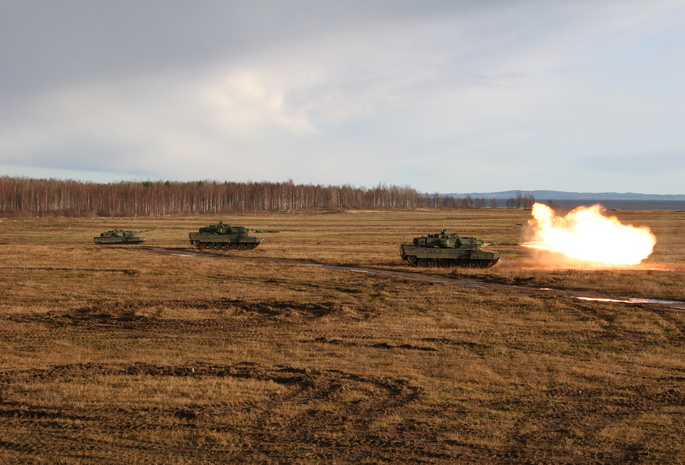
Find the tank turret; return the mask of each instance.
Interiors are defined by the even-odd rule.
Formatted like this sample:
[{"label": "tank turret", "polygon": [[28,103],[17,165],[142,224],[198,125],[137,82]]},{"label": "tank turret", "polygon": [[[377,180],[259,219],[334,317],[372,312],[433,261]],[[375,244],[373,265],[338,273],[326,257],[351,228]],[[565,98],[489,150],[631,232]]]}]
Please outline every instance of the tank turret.
[{"label": "tank turret", "polygon": [[446,229],[438,233],[414,238],[412,244],[400,244],[400,251],[401,257],[413,266],[431,267],[435,266],[446,267],[462,266],[469,267],[489,267],[497,263],[500,257],[499,253],[479,250],[485,243],[481,240],[471,237],[464,237],[454,233],[449,233]]},{"label": "tank turret", "polygon": [[144,242],[146,238],[137,235],[152,230],[131,231],[117,228],[117,229],[107,231],[102,233],[98,236],[94,237],[94,242],[101,245],[112,244],[139,244]]}]

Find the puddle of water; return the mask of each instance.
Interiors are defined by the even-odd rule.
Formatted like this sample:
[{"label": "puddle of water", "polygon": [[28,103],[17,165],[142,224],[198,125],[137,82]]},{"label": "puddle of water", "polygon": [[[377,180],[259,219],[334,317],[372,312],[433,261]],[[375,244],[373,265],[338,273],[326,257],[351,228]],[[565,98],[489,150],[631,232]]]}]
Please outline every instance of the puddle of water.
[{"label": "puddle of water", "polygon": [[667,305],[677,309],[685,309],[685,307],[680,306],[685,306],[685,302],[665,300],[656,299],[636,298],[617,299],[609,298],[602,298],[582,297],[576,296],[573,298],[584,301],[605,302],[623,303],[632,304],[654,304]]},{"label": "puddle of water", "polygon": [[191,252],[181,253],[177,253],[173,252],[169,249],[158,247],[145,247],[141,250],[146,250],[160,253],[165,254],[170,256],[187,257],[215,256],[215,255],[203,253],[195,253]]}]

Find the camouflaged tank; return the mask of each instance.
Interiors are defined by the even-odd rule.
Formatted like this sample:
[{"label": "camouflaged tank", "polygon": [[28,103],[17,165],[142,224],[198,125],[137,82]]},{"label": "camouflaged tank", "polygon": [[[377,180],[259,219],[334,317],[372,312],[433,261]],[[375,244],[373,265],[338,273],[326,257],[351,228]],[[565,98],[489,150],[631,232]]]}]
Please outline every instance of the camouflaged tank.
[{"label": "camouflaged tank", "polygon": [[208,248],[211,249],[236,249],[240,250],[253,249],[261,243],[262,238],[250,234],[264,232],[279,232],[277,231],[254,230],[239,226],[233,226],[225,224],[221,221],[219,223],[200,228],[198,232],[193,232],[189,233],[189,237],[190,243],[200,249]]},{"label": "camouflaged tank", "polygon": [[484,268],[492,266],[497,263],[500,257],[499,253],[480,250],[484,242],[472,237],[462,237],[457,234],[444,230],[437,234],[431,234],[413,239],[413,244],[400,244],[400,252],[402,259],[414,266],[429,267],[473,267]]},{"label": "camouflaged tank", "polygon": [[138,236],[138,234],[150,231],[152,230],[132,231],[117,229],[112,230],[101,233],[100,236],[94,237],[94,242],[101,245],[120,244],[140,244],[144,242],[146,238]]}]

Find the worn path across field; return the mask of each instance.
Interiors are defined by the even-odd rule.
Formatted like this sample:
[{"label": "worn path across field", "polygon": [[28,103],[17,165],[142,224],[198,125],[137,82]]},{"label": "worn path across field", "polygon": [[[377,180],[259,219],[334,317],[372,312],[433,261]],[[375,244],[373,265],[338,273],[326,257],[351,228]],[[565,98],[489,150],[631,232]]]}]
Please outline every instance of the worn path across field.
[{"label": "worn path across field", "polygon": [[276,262],[285,262],[307,266],[343,269],[357,273],[365,273],[380,276],[439,284],[454,285],[476,288],[490,288],[503,287],[525,291],[552,293],[562,296],[586,301],[611,302],[630,304],[650,304],[665,305],[672,308],[685,310],[685,302],[678,301],[629,297],[622,296],[618,297],[595,293],[583,295],[579,295],[575,292],[559,289],[533,287],[509,284],[489,283],[481,280],[447,277],[423,273],[394,271],[376,268],[360,267],[344,265],[331,265],[291,259],[276,259],[253,257],[240,257],[192,251],[185,249],[175,249],[155,247],[145,247],[141,250],[181,257],[221,257],[244,260]]}]

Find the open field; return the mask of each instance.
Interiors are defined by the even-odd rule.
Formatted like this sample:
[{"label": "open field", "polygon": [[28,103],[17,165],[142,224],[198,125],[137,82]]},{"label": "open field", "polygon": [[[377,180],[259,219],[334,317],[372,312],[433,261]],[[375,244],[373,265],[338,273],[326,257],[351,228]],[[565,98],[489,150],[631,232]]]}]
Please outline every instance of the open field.
[{"label": "open field", "polygon": [[[447,210],[437,211],[251,215],[224,217],[104,218],[0,218],[0,464],[344,464],[685,464],[685,308],[681,305],[578,300],[578,296],[661,299],[685,302],[685,213],[673,211],[613,211],[624,223],[651,226],[659,241],[653,255],[643,265],[618,269],[557,269],[541,267],[518,242],[531,212],[512,210]],[[502,253],[502,263],[487,270],[410,268],[400,260],[398,246],[416,236],[445,229],[495,242],[488,248]],[[187,233],[219,220],[232,224],[274,230],[255,250],[191,254]],[[93,236],[112,228],[151,229],[143,246],[95,246]],[[452,284],[408,279],[426,275],[452,279]],[[403,277],[355,271],[361,269],[408,273]]]}]

